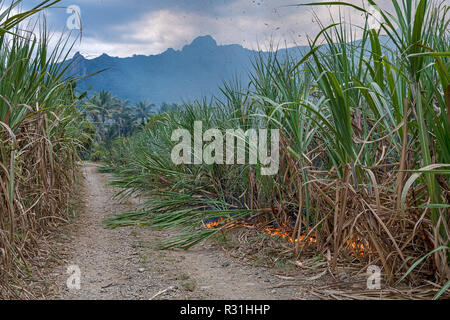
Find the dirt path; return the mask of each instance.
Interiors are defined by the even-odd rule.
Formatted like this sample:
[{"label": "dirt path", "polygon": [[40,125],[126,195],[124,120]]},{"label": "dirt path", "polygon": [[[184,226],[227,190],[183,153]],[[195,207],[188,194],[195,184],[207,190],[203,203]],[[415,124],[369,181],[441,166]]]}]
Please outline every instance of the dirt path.
[{"label": "dirt path", "polygon": [[[83,190],[84,205],[79,207],[80,215],[69,229],[64,246],[64,252],[59,253],[64,262],[52,271],[52,276],[56,279],[57,293],[54,298],[61,299],[277,299],[307,298],[300,286],[283,286],[284,281],[271,270],[244,265],[239,261],[227,256],[222,249],[211,241],[187,251],[181,250],[160,251],[154,249],[154,244],[168,235],[167,233],[136,227],[120,228],[113,230],[103,228],[102,221],[111,213],[130,211],[136,209],[136,203],[128,202],[121,203],[112,198],[116,191],[108,185],[108,175],[98,173],[96,165],[87,163],[83,167],[83,174],[85,178]],[[68,277],[67,270],[68,265],[77,265],[81,272],[81,289],[68,289],[66,283]]]}]

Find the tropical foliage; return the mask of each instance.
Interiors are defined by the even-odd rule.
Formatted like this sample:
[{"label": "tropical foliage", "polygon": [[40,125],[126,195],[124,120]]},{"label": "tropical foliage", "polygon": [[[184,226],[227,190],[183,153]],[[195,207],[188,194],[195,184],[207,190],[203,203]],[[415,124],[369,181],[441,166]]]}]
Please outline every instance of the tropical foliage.
[{"label": "tropical foliage", "polygon": [[[130,136],[144,126],[148,117],[157,112],[155,105],[146,101],[140,101],[134,104],[127,100],[122,100],[113,96],[112,92],[102,90],[98,93],[94,93],[92,97],[88,99],[84,102],[84,107],[86,111],[86,118],[96,127],[96,137],[95,142],[90,151],[85,155],[95,161],[102,160],[113,152],[112,144],[114,140]],[[167,105],[163,104],[164,108]]]}]

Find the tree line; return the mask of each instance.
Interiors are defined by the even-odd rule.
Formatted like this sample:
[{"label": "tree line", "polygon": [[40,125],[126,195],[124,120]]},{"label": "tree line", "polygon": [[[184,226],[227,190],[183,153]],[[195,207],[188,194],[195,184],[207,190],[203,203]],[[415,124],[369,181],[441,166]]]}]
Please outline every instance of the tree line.
[{"label": "tree line", "polygon": [[149,117],[159,113],[164,113],[178,108],[178,105],[174,103],[163,103],[157,105],[146,100],[135,102],[128,100],[123,100],[115,96],[109,91],[102,90],[99,92],[95,92],[91,97],[86,99],[84,107],[85,117],[94,125],[96,133],[93,144],[88,152],[86,157],[93,156],[95,161],[103,157],[101,155],[110,149],[114,140],[119,138],[128,137],[144,127],[147,122]]}]

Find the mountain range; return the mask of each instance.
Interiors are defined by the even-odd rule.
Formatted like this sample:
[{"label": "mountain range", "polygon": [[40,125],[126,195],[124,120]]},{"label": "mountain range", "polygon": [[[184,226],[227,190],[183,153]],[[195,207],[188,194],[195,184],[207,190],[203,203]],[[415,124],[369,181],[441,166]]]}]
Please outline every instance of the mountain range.
[{"label": "mountain range", "polygon": [[[87,59],[78,52],[74,56],[69,62],[73,62],[71,68],[70,75],[77,77],[83,77],[78,83],[78,90],[87,91],[91,94],[101,90],[111,91],[114,95],[122,99],[128,99],[135,102],[145,100],[157,104],[164,102],[175,103],[192,100],[219,94],[218,88],[224,80],[229,80],[235,77],[245,84],[249,81],[248,73],[251,68],[251,62],[257,51],[247,49],[238,44],[226,45],[218,45],[210,35],[195,38],[193,42],[185,46],[180,50],[169,49],[159,55],[136,55],[126,58],[112,57],[105,54],[93,59]],[[96,72],[94,76],[86,77]],[[96,73],[101,70],[105,71]]]}]

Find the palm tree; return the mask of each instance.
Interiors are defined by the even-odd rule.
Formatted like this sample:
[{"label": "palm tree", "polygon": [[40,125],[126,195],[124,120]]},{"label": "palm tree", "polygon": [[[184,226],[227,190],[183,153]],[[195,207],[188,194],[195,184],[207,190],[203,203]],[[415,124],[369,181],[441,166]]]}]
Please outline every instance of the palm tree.
[{"label": "palm tree", "polygon": [[99,104],[97,106],[100,110],[101,120],[102,118],[102,123],[105,124],[106,120],[109,116],[111,107],[112,107],[113,101],[112,93],[108,91],[101,90],[98,99]]},{"label": "palm tree", "polygon": [[148,115],[150,114],[151,108],[155,106],[153,103],[148,103],[146,100],[138,102],[135,106],[135,109],[137,118],[142,120],[142,124],[145,124],[145,121]]},{"label": "palm tree", "polygon": [[[101,138],[103,139],[105,138],[106,126],[107,119],[111,116],[111,110],[113,106],[115,100],[112,95],[112,93],[107,91],[101,90],[99,94],[95,93],[93,97],[89,100],[89,104],[92,109],[90,113],[97,125],[97,128],[100,133]],[[99,120],[101,120],[101,127],[99,124]]]},{"label": "palm tree", "polygon": [[165,102],[163,102],[160,107],[159,109],[159,113],[165,113],[170,111],[174,111],[178,109],[179,108],[178,104],[175,103],[169,104]]},{"label": "palm tree", "polygon": [[129,100],[122,101],[116,98],[113,105],[112,110],[112,117],[117,127],[117,133],[119,137],[121,136],[124,131],[128,133],[131,129],[127,127],[132,125],[134,118],[128,105],[129,104]]},{"label": "palm tree", "polygon": [[99,124],[99,110],[96,108],[88,108],[86,112],[88,116],[95,128],[96,133],[95,135],[96,139],[98,142],[102,139],[101,132]]},{"label": "palm tree", "polygon": [[164,113],[168,111],[169,111],[169,105],[167,103],[163,102],[160,107],[160,113]]}]

